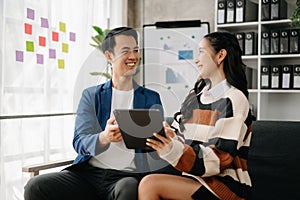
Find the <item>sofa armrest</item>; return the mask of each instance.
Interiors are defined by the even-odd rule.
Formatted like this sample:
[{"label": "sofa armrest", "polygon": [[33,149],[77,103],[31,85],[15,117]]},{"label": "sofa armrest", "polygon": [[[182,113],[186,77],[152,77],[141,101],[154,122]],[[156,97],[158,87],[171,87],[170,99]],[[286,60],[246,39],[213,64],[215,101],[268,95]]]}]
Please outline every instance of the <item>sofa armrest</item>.
[{"label": "sofa armrest", "polygon": [[69,165],[73,163],[73,159],[65,159],[67,160],[54,161],[48,162],[37,164],[26,166],[22,167],[22,172],[26,172],[30,173],[31,178],[32,177],[38,175],[41,170],[44,170],[59,167]]}]

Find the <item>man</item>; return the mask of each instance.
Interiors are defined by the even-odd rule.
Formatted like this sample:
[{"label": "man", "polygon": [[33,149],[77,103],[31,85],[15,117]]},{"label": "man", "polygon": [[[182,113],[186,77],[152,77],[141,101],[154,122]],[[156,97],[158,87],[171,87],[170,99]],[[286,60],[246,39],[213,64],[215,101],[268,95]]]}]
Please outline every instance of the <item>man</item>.
[{"label": "man", "polygon": [[149,171],[149,166],[145,157],[146,154],[138,151],[127,149],[124,144],[119,128],[115,121],[112,110],[119,108],[125,109],[136,108],[158,108],[162,110],[161,100],[158,93],[140,86],[132,78],[136,71],[140,58],[137,33],[134,29],[126,27],[120,27],[110,31],[107,35],[102,44],[102,50],[112,69],[112,79],[105,83],[100,85],[91,87],[84,90],[78,107],[74,133],[73,144],[74,148],[78,154],[72,166],[60,172],[46,174],[37,176],[31,179],[26,185],[24,194],[25,200],[87,199],[92,200],[106,199],[131,200],[137,199],[137,190],[139,181],[142,176]]}]

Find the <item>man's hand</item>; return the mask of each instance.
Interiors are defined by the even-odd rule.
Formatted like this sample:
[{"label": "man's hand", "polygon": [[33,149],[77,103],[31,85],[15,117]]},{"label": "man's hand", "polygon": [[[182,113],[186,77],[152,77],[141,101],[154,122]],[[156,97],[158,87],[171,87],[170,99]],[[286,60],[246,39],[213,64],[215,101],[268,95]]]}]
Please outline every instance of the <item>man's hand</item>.
[{"label": "man's hand", "polygon": [[118,125],[116,124],[115,123],[115,118],[113,117],[114,118],[110,118],[107,122],[105,130],[99,134],[99,140],[102,145],[106,145],[112,142],[118,142],[122,141],[122,136]]}]

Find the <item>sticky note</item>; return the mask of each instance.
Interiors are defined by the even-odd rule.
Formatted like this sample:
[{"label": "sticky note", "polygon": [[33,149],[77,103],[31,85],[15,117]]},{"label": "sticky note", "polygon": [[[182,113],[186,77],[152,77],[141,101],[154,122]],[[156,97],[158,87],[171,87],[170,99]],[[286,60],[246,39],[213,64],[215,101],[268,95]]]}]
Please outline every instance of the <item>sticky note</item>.
[{"label": "sticky note", "polygon": [[64,61],[65,60],[59,59],[58,60],[58,68],[60,69],[64,69],[65,66]]},{"label": "sticky note", "polygon": [[16,61],[21,62],[23,62],[24,58],[23,51],[20,51],[16,50]]},{"label": "sticky note", "polygon": [[34,10],[29,8],[27,8],[27,18],[30,19],[34,20],[35,16]]},{"label": "sticky note", "polygon": [[49,49],[49,58],[54,58],[55,60],[56,56],[56,50],[54,49]]},{"label": "sticky note", "polygon": [[41,27],[45,28],[49,28],[49,26],[48,19],[46,18],[42,18],[41,16]]},{"label": "sticky note", "polygon": [[34,43],[31,41],[26,41],[26,51],[30,52],[34,52]]},{"label": "sticky note", "polygon": [[66,24],[62,22],[59,22],[59,30],[62,32],[66,32]]},{"label": "sticky note", "polygon": [[68,53],[68,44],[64,43],[62,43],[62,52]]},{"label": "sticky note", "polygon": [[70,35],[70,41],[76,41],[76,34],[74,32],[70,32],[70,33],[69,37]]},{"label": "sticky note", "polygon": [[40,36],[39,37],[39,46],[46,46],[46,37]]},{"label": "sticky note", "polygon": [[42,54],[36,54],[37,58],[37,64],[43,64],[44,62],[44,58]]},{"label": "sticky note", "polygon": [[32,25],[27,23],[24,23],[24,25],[25,33],[31,35],[32,33]]},{"label": "sticky note", "polygon": [[52,32],[52,41],[54,41],[58,42],[59,40],[59,36],[58,32]]}]

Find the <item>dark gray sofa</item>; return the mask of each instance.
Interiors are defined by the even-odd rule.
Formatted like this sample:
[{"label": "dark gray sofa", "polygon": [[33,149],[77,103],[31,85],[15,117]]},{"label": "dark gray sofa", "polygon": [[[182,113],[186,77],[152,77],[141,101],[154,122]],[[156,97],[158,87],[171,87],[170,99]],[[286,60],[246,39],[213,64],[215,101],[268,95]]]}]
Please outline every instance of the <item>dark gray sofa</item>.
[{"label": "dark gray sofa", "polygon": [[251,145],[249,150],[248,159],[248,168],[252,182],[253,188],[252,192],[247,199],[252,200],[300,200],[300,122],[296,122],[286,121],[282,122],[278,121],[254,121],[253,124]]}]

